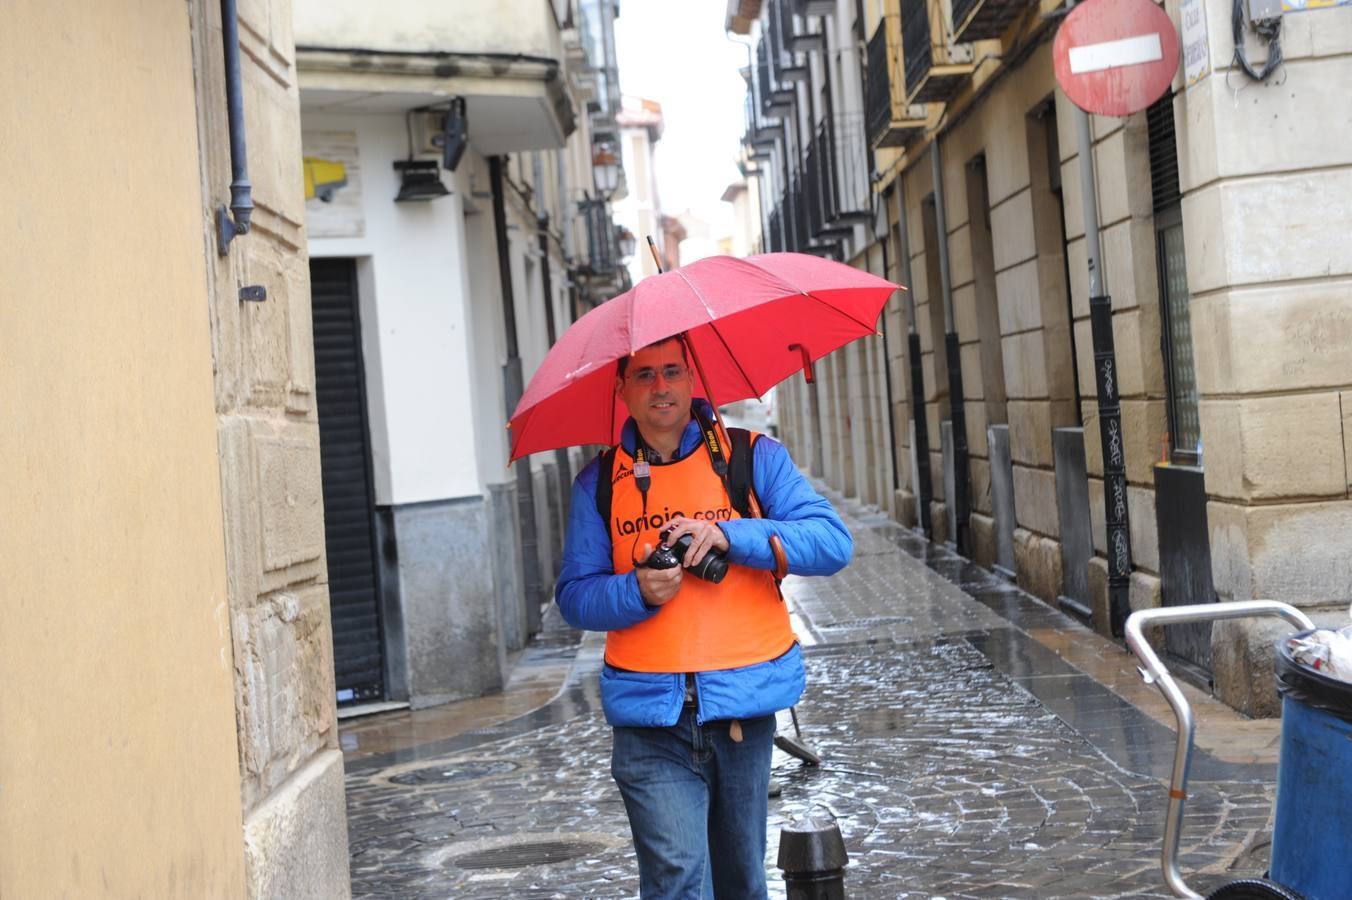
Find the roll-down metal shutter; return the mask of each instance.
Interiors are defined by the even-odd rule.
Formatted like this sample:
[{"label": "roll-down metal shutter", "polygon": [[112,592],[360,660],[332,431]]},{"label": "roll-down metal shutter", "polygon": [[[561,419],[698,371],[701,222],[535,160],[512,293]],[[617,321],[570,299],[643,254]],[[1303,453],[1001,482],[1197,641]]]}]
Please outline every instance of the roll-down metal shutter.
[{"label": "roll-down metal shutter", "polygon": [[310,264],[316,381],[336,687],[339,704],[366,702],[384,699],[382,628],[373,523],[374,507],[357,300],[355,261],[348,259],[312,259]]}]

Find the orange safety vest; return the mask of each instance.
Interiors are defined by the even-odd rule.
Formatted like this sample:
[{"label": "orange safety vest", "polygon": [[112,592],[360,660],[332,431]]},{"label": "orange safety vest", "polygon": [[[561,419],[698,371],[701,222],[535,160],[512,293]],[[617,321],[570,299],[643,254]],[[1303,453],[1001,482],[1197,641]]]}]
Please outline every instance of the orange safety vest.
[{"label": "orange safety vest", "polygon": [[[607,632],[605,657],[610,666],[637,672],[678,673],[737,668],[778,658],[796,642],[788,615],[770,572],[733,564],[721,584],[711,584],[685,571],[678,593],[653,616],[631,627]],[[705,452],[696,451],[673,463],[652,464],[646,511],[633,475],[634,457],[619,446],[612,469],[611,534],[614,571],[620,575],[632,571],[645,543],[657,547],[660,533],[673,516],[728,521],[740,518]]]}]

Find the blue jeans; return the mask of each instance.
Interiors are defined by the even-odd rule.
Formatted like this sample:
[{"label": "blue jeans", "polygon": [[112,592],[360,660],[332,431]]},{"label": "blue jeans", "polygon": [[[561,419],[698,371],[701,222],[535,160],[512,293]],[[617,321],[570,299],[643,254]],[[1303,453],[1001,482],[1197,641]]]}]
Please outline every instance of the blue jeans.
[{"label": "blue jeans", "polygon": [[675,726],[660,728],[614,728],[612,773],[625,803],[637,853],[642,900],[678,900],[764,898],[767,894],[764,862],[767,840],[768,787],[775,723],[773,715],[741,721],[742,741],[731,740],[729,720],[696,725],[694,711],[686,708]]}]

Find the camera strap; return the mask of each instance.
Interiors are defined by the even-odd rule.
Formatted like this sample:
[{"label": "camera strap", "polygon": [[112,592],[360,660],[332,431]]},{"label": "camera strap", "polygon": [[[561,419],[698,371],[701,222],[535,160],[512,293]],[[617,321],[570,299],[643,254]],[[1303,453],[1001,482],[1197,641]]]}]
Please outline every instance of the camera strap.
[{"label": "camera strap", "polygon": [[718,436],[712,420],[705,416],[701,410],[692,410],[701,430],[706,450],[707,450],[714,470],[722,482],[731,502],[732,492],[729,483],[729,469],[727,455]]},{"label": "camera strap", "polygon": [[643,439],[640,432],[635,427],[635,442],[634,465],[633,469],[636,486],[641,494],[642,513],[646,518],[648,492],[651,486],[651,472],[649,458],[652,452]]}]

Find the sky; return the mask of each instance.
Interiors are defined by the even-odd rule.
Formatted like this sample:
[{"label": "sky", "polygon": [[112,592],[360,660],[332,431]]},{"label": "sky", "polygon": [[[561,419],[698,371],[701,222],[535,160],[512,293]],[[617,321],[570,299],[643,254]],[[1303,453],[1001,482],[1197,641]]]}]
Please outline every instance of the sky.
[{"label": "sky", "polygon": [[712,225],[715,237],[732,231],[731,207],[719,199],[728,185],[741,179],[735,162],[744,125],[745,84],[738,71],[747,64],[746,45],[726,39],[724,28],[728,0],[622,0],[615,28],[621,92],[661,102],[665,122],[663,136],[657,145],[655,168],[662,211],[673,215],[688,208]]}]

